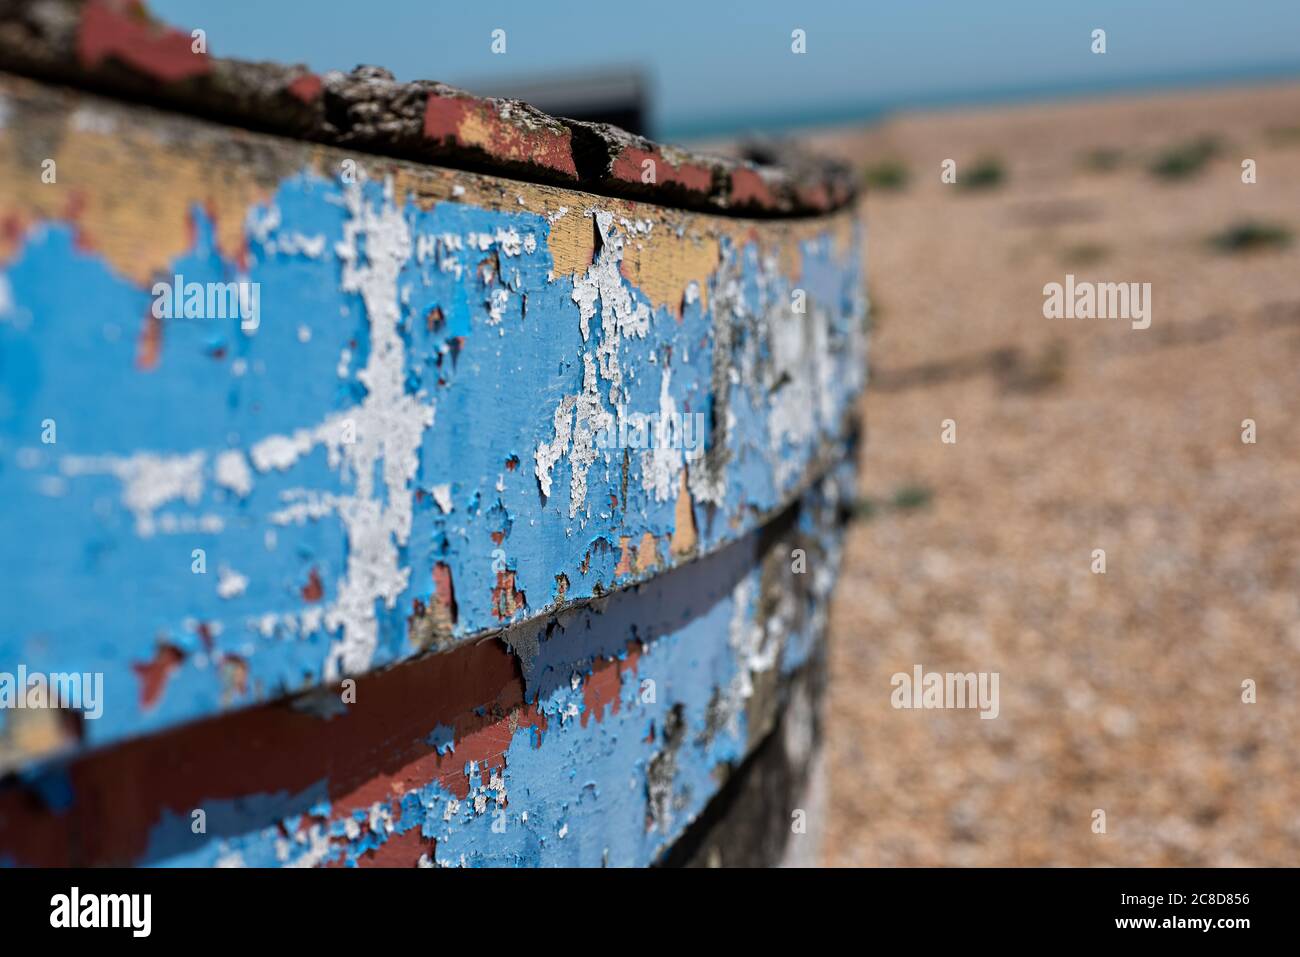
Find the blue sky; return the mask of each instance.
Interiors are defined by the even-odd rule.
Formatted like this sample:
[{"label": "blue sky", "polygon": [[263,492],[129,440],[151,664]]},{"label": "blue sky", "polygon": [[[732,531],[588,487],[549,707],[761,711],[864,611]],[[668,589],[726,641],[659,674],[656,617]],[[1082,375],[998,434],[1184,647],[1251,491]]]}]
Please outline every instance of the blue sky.
[{"label": "blue sky", "polygon": [[[151,9],[176,25],[206,28],[213,54],[308,63],[314,70],[348,69],[361,62],[386,66],[402,79],[431,78],[473,88],[475,81],[537,76],[578,69],[633,65],[644,69],[652,84],[654,128],[667,135],[863,114],[883,107],[1236,80],[1287,74],[1300,77],[1300,0],[873,0],[583,0],[494,0],[490,3],[415,0],[150,0]],[[1103,56],[1089,52],[1092,29],[1106,29],[1108,52]],[[790,34],[797,27],[807,32],[807,54],[792,55]],[[506,30],[506,54],[491,53],[491,32]]]}]

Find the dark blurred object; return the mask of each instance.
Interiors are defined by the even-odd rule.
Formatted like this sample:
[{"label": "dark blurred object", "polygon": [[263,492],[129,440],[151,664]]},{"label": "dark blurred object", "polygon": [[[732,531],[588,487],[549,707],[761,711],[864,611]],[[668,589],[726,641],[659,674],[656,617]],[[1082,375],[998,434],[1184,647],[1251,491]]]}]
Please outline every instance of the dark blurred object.
[{"label": "dark blurred object", "polygon": [[467,83],[466,88],[481,96],[510,98],[522,100],[546,113],[571,119],[612,124],[637,135],[648,136],[648,95],[644,76],[635,70],[608,70],[598,72],[526,79]]}]

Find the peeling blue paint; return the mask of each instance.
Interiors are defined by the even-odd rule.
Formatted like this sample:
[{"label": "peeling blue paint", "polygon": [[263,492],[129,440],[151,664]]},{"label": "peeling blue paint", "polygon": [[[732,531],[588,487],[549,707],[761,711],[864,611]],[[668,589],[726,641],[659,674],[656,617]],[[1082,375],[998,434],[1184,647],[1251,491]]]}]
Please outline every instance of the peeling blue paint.
[{"label": "peeling blue paint", "polygon": [[[307,793],[207,802],[209,834],[192,835],[188,818],[169,817],[156,826],[147,863],[174,866],[312,866],[329,863],[351,865],[416,829],[427,845],[424,863],[437,866],[646,866],[675,841],[723,785],[721,770],[737,765],[747,755],[750,717],[744,685],[762,669],[793,670],[787,653],[819,640],[828,594],[812,590],[808,612],[774,626],[760,616],[763,550],[752,534],[707,559],[701,573],[661,576],[620,594],[619,600],[567,612],[549,637],[524,626],[511,631],[522,646],[534,640],[529,695],[547,719],[546,729],[519,726],[500,760],[464,762],[468,796],[459,797],[435,780],[367,807],[332,807]],[[842,489],[829,478],[807,496],[800,514],[812,516],[809,530],[830,546],[822,561],[833,580],[840,528],[833,514]],[[617,711],[607,705],[599,716],[587,713],[586,690],[600,662],[622,661]],[[760,666],[743,654],[737,637],[752,629],[771,637],[771,657]],[[733,709],[718,720],[718,691],[735,690]],[[651,767],[670,746],[674,756],[668,773]],[[676,744],[669,745],[666,728],[679,720]],[[635,661],[629,661],[628,643],[636,647]],[[661,786],[663,799],[656,804],[655,787]]]},{"label": "peeling blue paint", "polygon": [[[567,601],[589,598],[616,585],[621,537],[655,536],[662,562],[676,524],[675,497],[657,498],[635,453],[624,483],[621,451],[598,455],[589,468],[587,494],[571,518],[572,459],[557,459],[546,498],[534,473],[534,450],[555,439],[556,406],[584,390],[584,359],[609,343],[600,323],[610,305],[598,303],[588,341],[582,335],[574,276],[554,276],[545,215],[496,211],[450,202],[392,212],[408,245],[384,250],[380,220],[392,202],[379,182],[350,189],[305,172],[280,183],[271,203],[249,214],[247,273],[217,253],[208,217],[196,207],[194,247],[171,265],[189,281],[261,283],[261,323],[250,333],[237,320],[164,320],[156,369],[135,367],[151,295],[75,244],[71,227],[53,221],[33,228],[2,273],[9,299],[0,323],[0,507],[8,534],[0,542],[0,569],[7,597],[0,639],[0,670],[104,672],[107,699],[103,719],[85,722],[83,746],[96,746],[401,660],[421,651],[407,631],[415,603],[435,604],[434,564],[448,566],[457,610],[454,635],[466,636],[503,624],[494,592],[505,569],[522,599],[515,620],[553,605],[558,574],[567,577]],[[799,320],[795,336],[818,335],[819,390],[791,398],[772,370],[802,357],[781,356],[776,328],[797,323],[788,310],[792,283],[753,245],[727,241],[706,302],[686,303],[680,320],[620,278],[633,304],[648,307],[646,335],[622,335],[616,346],[625,409],[653,413],[667,393],[678,410],[724,414],[726,450],[717,507],[695,499],[694,520],[704,552],[746,532],[792,494],[826,435],[837,429],[861,382],[861,278],[857,246],[840,257],[829,237],[802,243],[802,279],[816,323]],[[374,454],[371,507],[392,512],[409,495],[410,529],[401,539],[372,522],[395,552],[396,594],[367,593],[356,547],[337,500],[357,496],[358,482],[329,441],[312,440],[271,467],[275,442],[345,418],[366,402],[376,320],[365,288],[345,288],[350,227],[357,271],[375,273],[382,255],[394,255],[401,392],[433,418],[418,428],[415,475],[394,477],[392,455]],[[363,600],[348,615],[375,614],[374,645],[356,650],[333,615],[348,577]],[[142,702],[140,671],[164,643],[182,656],[154,701]],[[736,364],[724,401],[714,387],[715,349],[724,326]],[[567,806],[552,795],[543,801],[552,824]],[[57,443],[41,444],[42,422],[57,422]],[[193,549],[205,550],[206,574],[192,574]],[[784,434],[773,424],[781,414],[804,422]],[[597,378],[602,405],[611,412],[610,382]],[[304,598],[318,580],[320,600]]]}]

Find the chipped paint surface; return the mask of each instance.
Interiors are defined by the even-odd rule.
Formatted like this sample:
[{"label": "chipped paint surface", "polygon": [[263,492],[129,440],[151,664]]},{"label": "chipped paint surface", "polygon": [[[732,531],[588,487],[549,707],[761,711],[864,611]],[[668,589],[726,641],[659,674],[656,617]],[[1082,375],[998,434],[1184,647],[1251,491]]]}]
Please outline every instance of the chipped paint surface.
[{"label": "chipped paint surface", "polygon": [[[260,328],[244,331],[237,320],[151,320],[149,288],[77,239],[77,223],[55,217],[25,223],[4,266],[9,310],[0,325],[3,354],[0,491],[11,530],[0,549],[8,585],[31,599],[8,608],[0,659],[44,670],[102,670],[114,699],[104,718],[84,728],[90,746],[361,672],[555,607],[557,575],[566,578],[565,603],[589,598],[742,535],[799,490],[827,437],[837,435],[861,378],[861,281],[856,250],[840,253],[830,231],[796,240],[808,312],[791,312],[792,282],[773,251],[726,223],[711,234],[719,253],[705,299],[680,288],[681,313],[654,304],[621,270],[625,249],[668,225],[570,193],[565,218],[583,221],[594,240],[588,267],[565,275],[552,258],[549,211],[415,200],[379,174],[351,186],[307,168],[285,177],[245,212],[240,257],[229,259],[203,206],[189,209],[191,241],[158,271],[205,283],[241,278],[262,284]],[[601,448],[630,415],[702,413],[710,426],[693,461],[678,448]],[[134,671],[161,645],[179,649],[184,659],[146,707]],[[456,624],[429,635],[419,610],[437,607],[437,576],[456,595]],[[234,655],[248,668],[243,692],[227,686],[220,663]],[[137,348],[143,336],[156,338],[157,359],[142,371]],[[637,542],[646,559],[620,565],[622,539]],[[57,443],[41,444],[43,420],[57,421]],[[191,573],[193,549],[205,550],[208,573]],[[321,596],[307,600],[302,589],[315,575]],[[43,561],[27,560],[31,541],[42,541]]]},{"label": "chipped paint surface", "polygon": [[[0,671],[103,672],[104,716],[68,729],[37,728],[0,709],[0,765],[22,768],[22,782],[0,787],[0,860],[210,864],[646,864],[658,859],[772,723],[782,681],[814,660],[834,572],[842,464],[864,367],[862,233],[848,211],[822,220],[753,223],[284,142],[0,78],[9,123],[0,132],[0,425],[0,571],[14,600],[0,614]],[[258,283],[261,319],[155,319],[151,284],[177,276],[196,283]],[[111,827],[78,795],[106,793],[143,773],[158,789]],[[61,166],[58,186],[14,188],[28,136],[46,137]],[[165,200],[135,203],[121,176],[166,169]],[[825,559],[793,578],[788,557],[794,537]],[[190,810],[203,807],[214,825],[205,839],[189,831]],[[200,745],[218,754],[206,772],[179,756]],[[338,681],[358,678],[357,703],[341,703]],[[72,848],[68,829],[103,837]]]},{"label": "chipped paint surface", "polygon": [[[837,508],[852,487],[850,472],[820,481],[768,528],[748,534],[693,566],[668,573],[596,603],[562,612],[553,622],[516,625],[499,640],[462,646],[362,678],[351,706],[262,706],[32,770],[19,785],[0,789],[0,844],[10,864],[111,863],[201,866],[553,866],[639,866],[656,862],[700,813],[755,742],[766,736],[819,647],[840,546]],[[789,556],[799,546],[826,576],[791,575]],[[204,810],[208,831],[197,835],[191,826],[193,809]]]}]

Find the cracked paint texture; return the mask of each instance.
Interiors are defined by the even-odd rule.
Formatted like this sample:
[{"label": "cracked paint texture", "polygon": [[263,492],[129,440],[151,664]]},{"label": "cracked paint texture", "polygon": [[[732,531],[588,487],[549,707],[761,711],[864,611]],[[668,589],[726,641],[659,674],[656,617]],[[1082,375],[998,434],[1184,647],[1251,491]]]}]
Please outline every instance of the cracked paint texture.
[{"label": "cracked paint texture", "polygon": [[[29,122],[60,157],[60,185],[33,192],[0,175],[0,578],[0,671],[103,673],[102,718],[0,711],[0,836],[0,863],[264,865],[642,865],[654,862],[684,831],[776,719],[788,680],[816,664],[839,553],[839,507],[852,486],[850,413],[864,376],[862,233],[849,214],[792,224],[728,219],[372,159],[341,176],[341,152],[237,134],[191,120],[183,137],[151,130],[159,122],[70,93],[66,117],[18,85],[0,113],[0,174],[15,168]],[[258,284],[259,320],[154,317],[153,282]],[[132,157],[157,149],[157,203],[131,210]],[[657,413],[656,447],[609,443]],[[816,556],[796,575],[789,559],[796,544]],[[355,677],[357,700],[344,703],[337,683]],[[205,811],[207,831],[191,830],[194,809]]]},{"label": "cracked paint texture", "polygon": [[[94,748],[357,675],[583,602],[739,540],[800,495],[838,441],[864,373],[860,234],[804,228],[774,247],[759,228],[713,228],[716,261],[702,283],[691,279],[666,303],[659,273],[653,298],[627,276],[645,273],[652,243],[693,243],[659,211],[569,191],[561,203],[476,204],[473,196],[419,202],[381,168],[351,184],[309,162],[263,187],[233,234],[229,209],[185,203],[187,244],[151,268],[154,281],[260,284],[260,318],[255,330],[230,319],[153,319],[150,279],[100,248],[75,205],[37,215],[10,193],[0,290],[0,562],[6,597],[0,630],[0,671],[104,673],[104,716],[82,723],[71,749]],[[706,424],[696,450],[602,447],[632,415],[701,413]],[[576,222],[595,239],[589,262],[556,262],[556,231]],[[535,705],[561,740],[572,693],[557,687]],[[56,423],[57,441],[41,442],[45,420]],[[671,640],[648,663],[672,662]],[[0,740],[11,730],[12,713],[0,712]],[[1,130],[0,154],[19,132]]]},{"label": "cracked paint texture", "polygon": [[[658,412],[666,393],[681,411],[726,416],[703,440],[706,457],[689,479],[701,548],[725,541],[783,500],[854,393],[854,367],[804,354],[835,326],[848,338],[859,321],[852,298],[855,281],[818,242],[803,249],[806,286],[826,297],[807,324],[784,317],[802,338],[784,344],[763,337],[762,317],[788,303],[789,281],[765,268],[755,247],[724,248],[714,303],[729,304],[746,340],[726,358],[725,405],[714,392],[714,318],[690,303],[681,320],[647,306],[614,270],[582,312],[582,276],[551,278],[545,219],[529,214],[502,215],[453,204],[399,213],[379,183],[346,190],[306,175],[284,183],[273,200],[281,226],[250,242],[249,280],[262,283],[262,325],[250,336],[235,321],[174,320],[164,327],[157,368],[142,373],[134,359],[149,295],[114,274],[57,222],[35,226],[4,271],[8,318],[1,323],[5,459],[0,485],[9,531],[0,550],[7,587],[25,600],[7,604],[0,664],[26,663],[30,671],[104,671],[109,697],[105,717],[85,727],[92,744],[398,660],[420,649],[411,639],[414,602],[436,603],[434,565],[447,566],[459,608],[454,633],[465,636],[550,605],[557,575],[566,575],[570,602],[616,586],[620,538],[653,536],[670,555],[684,456],[596,448],[594,434],[628,411]],[[194,249],[173,266],[189,282],[228,282],[234,270],[212,247],[211,227],[196,209]],[[160,644],[184,655],[154,703],[145,707],[131,667],[154,658]],[[507,616],[493,596],[503,565],[527,601]],[[218,666],[229,655],[248,663],[247,691],[231,690]],[[286,236],[325,237],[320,255],[280,250]],[[533,253],[507,252],[514,235],[534,238]],[[57,444],[39,443],[44,419],[57,422]],[[192,574],[192,549],[205,550],[207,574]],[[582,335],[588,312],[603,324]],[[488,308],[499,292],[500,319]]]},{"label": "cracked paint texture", "polygon": [[[281,758],[272,766],[246,741],[263,735],[223,730],[223,718],[213,719],[211,731],[173,733],[184,760],[147,742],[87,757],[66,767],[54,762],[25,776],[22,790],[0,790],[0,842],[15,863],[58,863],[49,852],[71,833],[105,835],[87,861],[170,866],[638,866],[654,864],[700,813],[781,709],[786,688],[820,641],[842,526],[836,514],[852,484],[832,475],[815,484],[773,529],[752,532],[702,560],[698,568],[676,570],[584,607],[565,610],[551,623],[523,623],[505,631],[504,645],[465,645],[359,684],[357,702],[343,717],[301,719],[317,743],[295,747],[284,735],[285,716],[268,713],[267,748]],[[428,700],[426,685],[434,672],[415,674],[441,658],[442,677],[464,667],[468,686],[488,675],[485,685],[465,688],[461,703]],[[811,565],[827,569],[828,579],[791,574],[790,555],[793,547],[809,548]],[[411,691],[423,701],[413,710],[385,711],[391,700]],[[145,766],[154,770],[147,794],[130,781]],[[206,814],[206,831],[196,834],[191,826],[194,807]],[[375,727],[357,735],[370,712]],[[118,798],[123,787],[137,796],[133,802]]]}]

